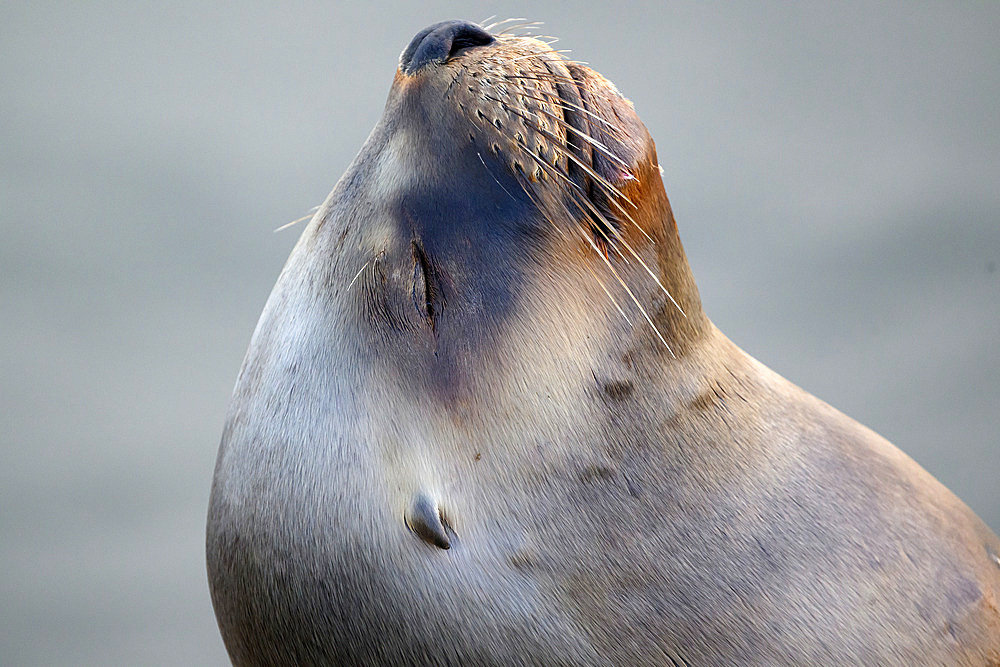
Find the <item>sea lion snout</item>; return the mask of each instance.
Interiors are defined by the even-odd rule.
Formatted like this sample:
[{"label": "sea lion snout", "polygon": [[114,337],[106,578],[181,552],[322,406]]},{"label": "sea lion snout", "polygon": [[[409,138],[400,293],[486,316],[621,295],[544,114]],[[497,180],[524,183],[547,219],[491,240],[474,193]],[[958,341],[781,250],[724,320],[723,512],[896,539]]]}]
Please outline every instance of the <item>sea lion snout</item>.
[{"label": "sea lion snout", "polygon": [[494,37],[479,26],[466,21],[452,20],[435,24],[419,32],[411,41],[400,57],[400,69],[404,74],[412,75],[425,66],[437,62],[443,62],[462,49],[488,45],[495,41]]}]

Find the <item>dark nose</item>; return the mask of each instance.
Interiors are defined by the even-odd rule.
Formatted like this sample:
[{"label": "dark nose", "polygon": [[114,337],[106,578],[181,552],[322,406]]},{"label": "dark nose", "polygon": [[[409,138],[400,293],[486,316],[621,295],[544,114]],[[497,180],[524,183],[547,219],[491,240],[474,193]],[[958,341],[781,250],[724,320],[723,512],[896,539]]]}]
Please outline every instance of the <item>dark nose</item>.
[{"label": "dark nose", "polygon": [[471,47],[488,45],[494,42],[494,37],[477,25],[464,21],[453,20],[435,24],[419,32],[412,40],[400,58],[400,66],[403,73],[411,75],[428,64],[445,61],[462,49]]}]

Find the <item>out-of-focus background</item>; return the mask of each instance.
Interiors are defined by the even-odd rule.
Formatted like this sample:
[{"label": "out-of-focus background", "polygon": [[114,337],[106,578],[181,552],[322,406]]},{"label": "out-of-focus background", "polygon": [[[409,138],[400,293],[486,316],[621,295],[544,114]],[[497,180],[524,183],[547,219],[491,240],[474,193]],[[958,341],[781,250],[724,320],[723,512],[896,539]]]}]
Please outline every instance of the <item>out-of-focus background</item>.
[{"label": "out-of-focus background", "polygon": [[1000,10],[998,2],[745,3],[661,2],[356,3],[59,3],[5,2],[0,9],[0,613],[0,665],[218,665],[227,662],[207,593],[203,553],[203,525],[215,454],[231,387],[254,324],[286,256],[304,225],[273,233],[323,200],[379,118],[401,49],[424,26],[448,18],[529,17],[613,81],[632,100],[657,142],[664,178],[709,315],[732,339],[770,366],[890,438],[967,501],[995,529],[1000,528]]}]

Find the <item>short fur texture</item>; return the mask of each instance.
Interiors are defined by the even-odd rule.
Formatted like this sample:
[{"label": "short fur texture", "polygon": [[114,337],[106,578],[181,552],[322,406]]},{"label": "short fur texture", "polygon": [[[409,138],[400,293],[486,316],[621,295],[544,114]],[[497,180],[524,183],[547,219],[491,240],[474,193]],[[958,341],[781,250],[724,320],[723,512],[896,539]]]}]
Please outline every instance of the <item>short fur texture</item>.
[{"label": "short fur texture", "polygon": [[445,50],[442,58],[396,76],[383,117],[294,249],[261,316],[238,379],[220,447],[208,519],[207,557],[213,602],[228,652],[236,665],[390,664],[706,665],[739,664],[1000,664],[1000,542],[962,502],[886,440],[783,379],[737,348],[704,315],[659,175],[655,146],[627,100],[596,72],[564,60],[539,40],[499,34],[491,44]]}]

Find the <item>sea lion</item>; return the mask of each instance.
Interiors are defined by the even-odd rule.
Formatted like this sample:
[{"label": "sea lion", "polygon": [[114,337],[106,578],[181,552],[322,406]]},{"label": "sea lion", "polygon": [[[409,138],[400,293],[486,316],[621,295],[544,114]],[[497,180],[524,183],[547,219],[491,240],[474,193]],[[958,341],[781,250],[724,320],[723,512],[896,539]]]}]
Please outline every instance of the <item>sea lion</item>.
[{"label": "sea lion", "polygon": [[264,309],[240,372],[221,443],[208,516],[207,557],[213,603],[228,652],[236,665],[374,664],[986,664],[1000,660],[1000,542],[962,502],[886,440],[775,374],[735,346],[705,317],[664,191],[653,142],[628,101],[602,76],[553,52],[546,43],[454,20],[426,28],[403,51],[383,117],[296,245]]}]

